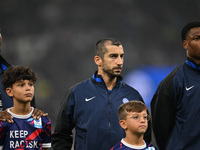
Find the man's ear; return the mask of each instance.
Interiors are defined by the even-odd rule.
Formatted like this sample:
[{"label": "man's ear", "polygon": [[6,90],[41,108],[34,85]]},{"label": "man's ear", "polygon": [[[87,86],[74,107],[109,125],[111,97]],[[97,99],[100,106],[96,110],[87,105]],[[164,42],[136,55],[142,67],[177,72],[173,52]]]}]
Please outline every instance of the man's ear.
[{"label": "man's ear", "polygon": [[120,120],[119,123],[121,127],[125,130],[127,129],[127,125],[125,120]]},{"label": "man's ear", "polygon": [[13,97],[13,92],[11,87],[7,87],[9,88],[6,88],[6,92],[9,97]]},{"label": "man's ear", "polygon": [[183,46],[186,51],[188,48],[188,43],[185,39],[183,42]]},{"label": "man's ear", "polygon": [[94,62],[95,62],[97,66],[101,66],[102,64],[102,60],[100,56],[95,56],[94,58]]}]

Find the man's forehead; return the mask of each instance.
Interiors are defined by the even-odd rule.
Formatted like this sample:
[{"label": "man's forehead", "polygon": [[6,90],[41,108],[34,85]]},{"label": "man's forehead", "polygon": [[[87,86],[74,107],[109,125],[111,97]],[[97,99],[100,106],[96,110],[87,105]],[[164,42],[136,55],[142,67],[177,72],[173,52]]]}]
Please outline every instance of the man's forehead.
[{"label": "man's forehead", "polygon": [[111,41],[107,41],[104,45],[105,46],[105,50],[106,50],[104,54],[104,55],[107,54],[105,55],[116,54],[120,54],[118,55],[124,54],[123,48],[122,45],[113,45]]},{"label": "man's forehead", "polygon": [[192,36],[196,35],[200,35],[200,27],[194,27],[196,28],[191,28],[189,34],[194,35]]}]

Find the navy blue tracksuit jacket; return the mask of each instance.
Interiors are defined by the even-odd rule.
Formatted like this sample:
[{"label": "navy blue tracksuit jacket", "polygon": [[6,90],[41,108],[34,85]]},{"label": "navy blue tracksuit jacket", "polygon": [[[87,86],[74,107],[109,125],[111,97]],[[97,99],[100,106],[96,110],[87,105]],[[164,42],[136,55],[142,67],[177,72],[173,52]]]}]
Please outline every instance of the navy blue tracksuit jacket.
[{"label": "navy blue tracksuit jacket", "polygon": [[182,65],[181,65],[173,70],[160,84],[151,102],[152,124],[155,137],[158,146],[160,150],[196,150],[200,149],[200,65],[195,64],[195,62],[188,58],[188,61]]},{"label": "navy blue tracksuit jacket", "polygon": [[[108,150],[123,138],[126,135],[121,127],[120,128],[117,112],[119,106],[124,103],[131,100],[138,100],[143,101],[141,95],[134,89],[118,79],[118,82],[111,92],[108,92],[107,88],[103,80],[100,75],[94,74],[92,78],[84,81],[76,85],[64,99],[61,105],[58,115],[54,134],[52,136],[52,145],[55,150],[71,150],[72,144],[72,131],[74,127],[76,129],[75,142],[74,150]],[[150,142],[151,138],[150,130],[148,129],[145,139],[148,142]]]}]

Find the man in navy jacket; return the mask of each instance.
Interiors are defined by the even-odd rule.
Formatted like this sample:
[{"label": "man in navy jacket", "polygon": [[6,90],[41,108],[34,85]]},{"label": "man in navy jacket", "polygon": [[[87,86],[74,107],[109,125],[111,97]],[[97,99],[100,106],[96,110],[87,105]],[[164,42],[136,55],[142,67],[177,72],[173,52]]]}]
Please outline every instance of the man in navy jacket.
[{"label": "man in navy jacket", "polygon": [[[75,141],[74,150],[108,150],[124,137],[125,137],[125,133],[120,126],[117,114],[118,107],[122,104],[132,100],[139,100],[143,102],[142,98],[138,91],[129,86],[122,81],[122,77],[120,75],[123,66],[124,58],[124,51],[121,43],[117,40],[113,38],[103,38],[96,43],[94,62],[97,64],[98,69],[92,77],[74,86],[62,101],[60,110],[59,111],[57,119],[54,133],[52,136],[52,145],[55,150],[71,150],[72,145],[73,141],[73,136],[72,131],[75,127],[76,132],[75,135]],[[145,136],[145,140],[149,143],[151,139],[150,126]]]},{"label": "man in navy jacket", "polygon": [[195,22],[190,22],[183,27],[181,34],[182,38],[183,46],[186,51],[187,57],[187,61],[173,70],[160,84],[151,102],[152,121],[153,129],[156,141],[158,146],[160,150],[195,150],[200,149],[200,91],[200,21],[193,21]]}]

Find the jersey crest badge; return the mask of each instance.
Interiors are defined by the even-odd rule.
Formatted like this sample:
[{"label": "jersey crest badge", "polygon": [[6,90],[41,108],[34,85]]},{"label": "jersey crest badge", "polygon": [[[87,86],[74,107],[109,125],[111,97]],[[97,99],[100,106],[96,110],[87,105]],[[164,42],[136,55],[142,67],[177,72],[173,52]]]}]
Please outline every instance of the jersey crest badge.
[{"label": "jersey crest badge", "polygon": [[39,119],[35,119],[34,122],[34,127],[41,129],[42,127],[42,122],[40,117]]},{"label": "jersey crest badge", "polygon": [[122,101],[124,104],[130,101],[126,98],[123,98]]}]

